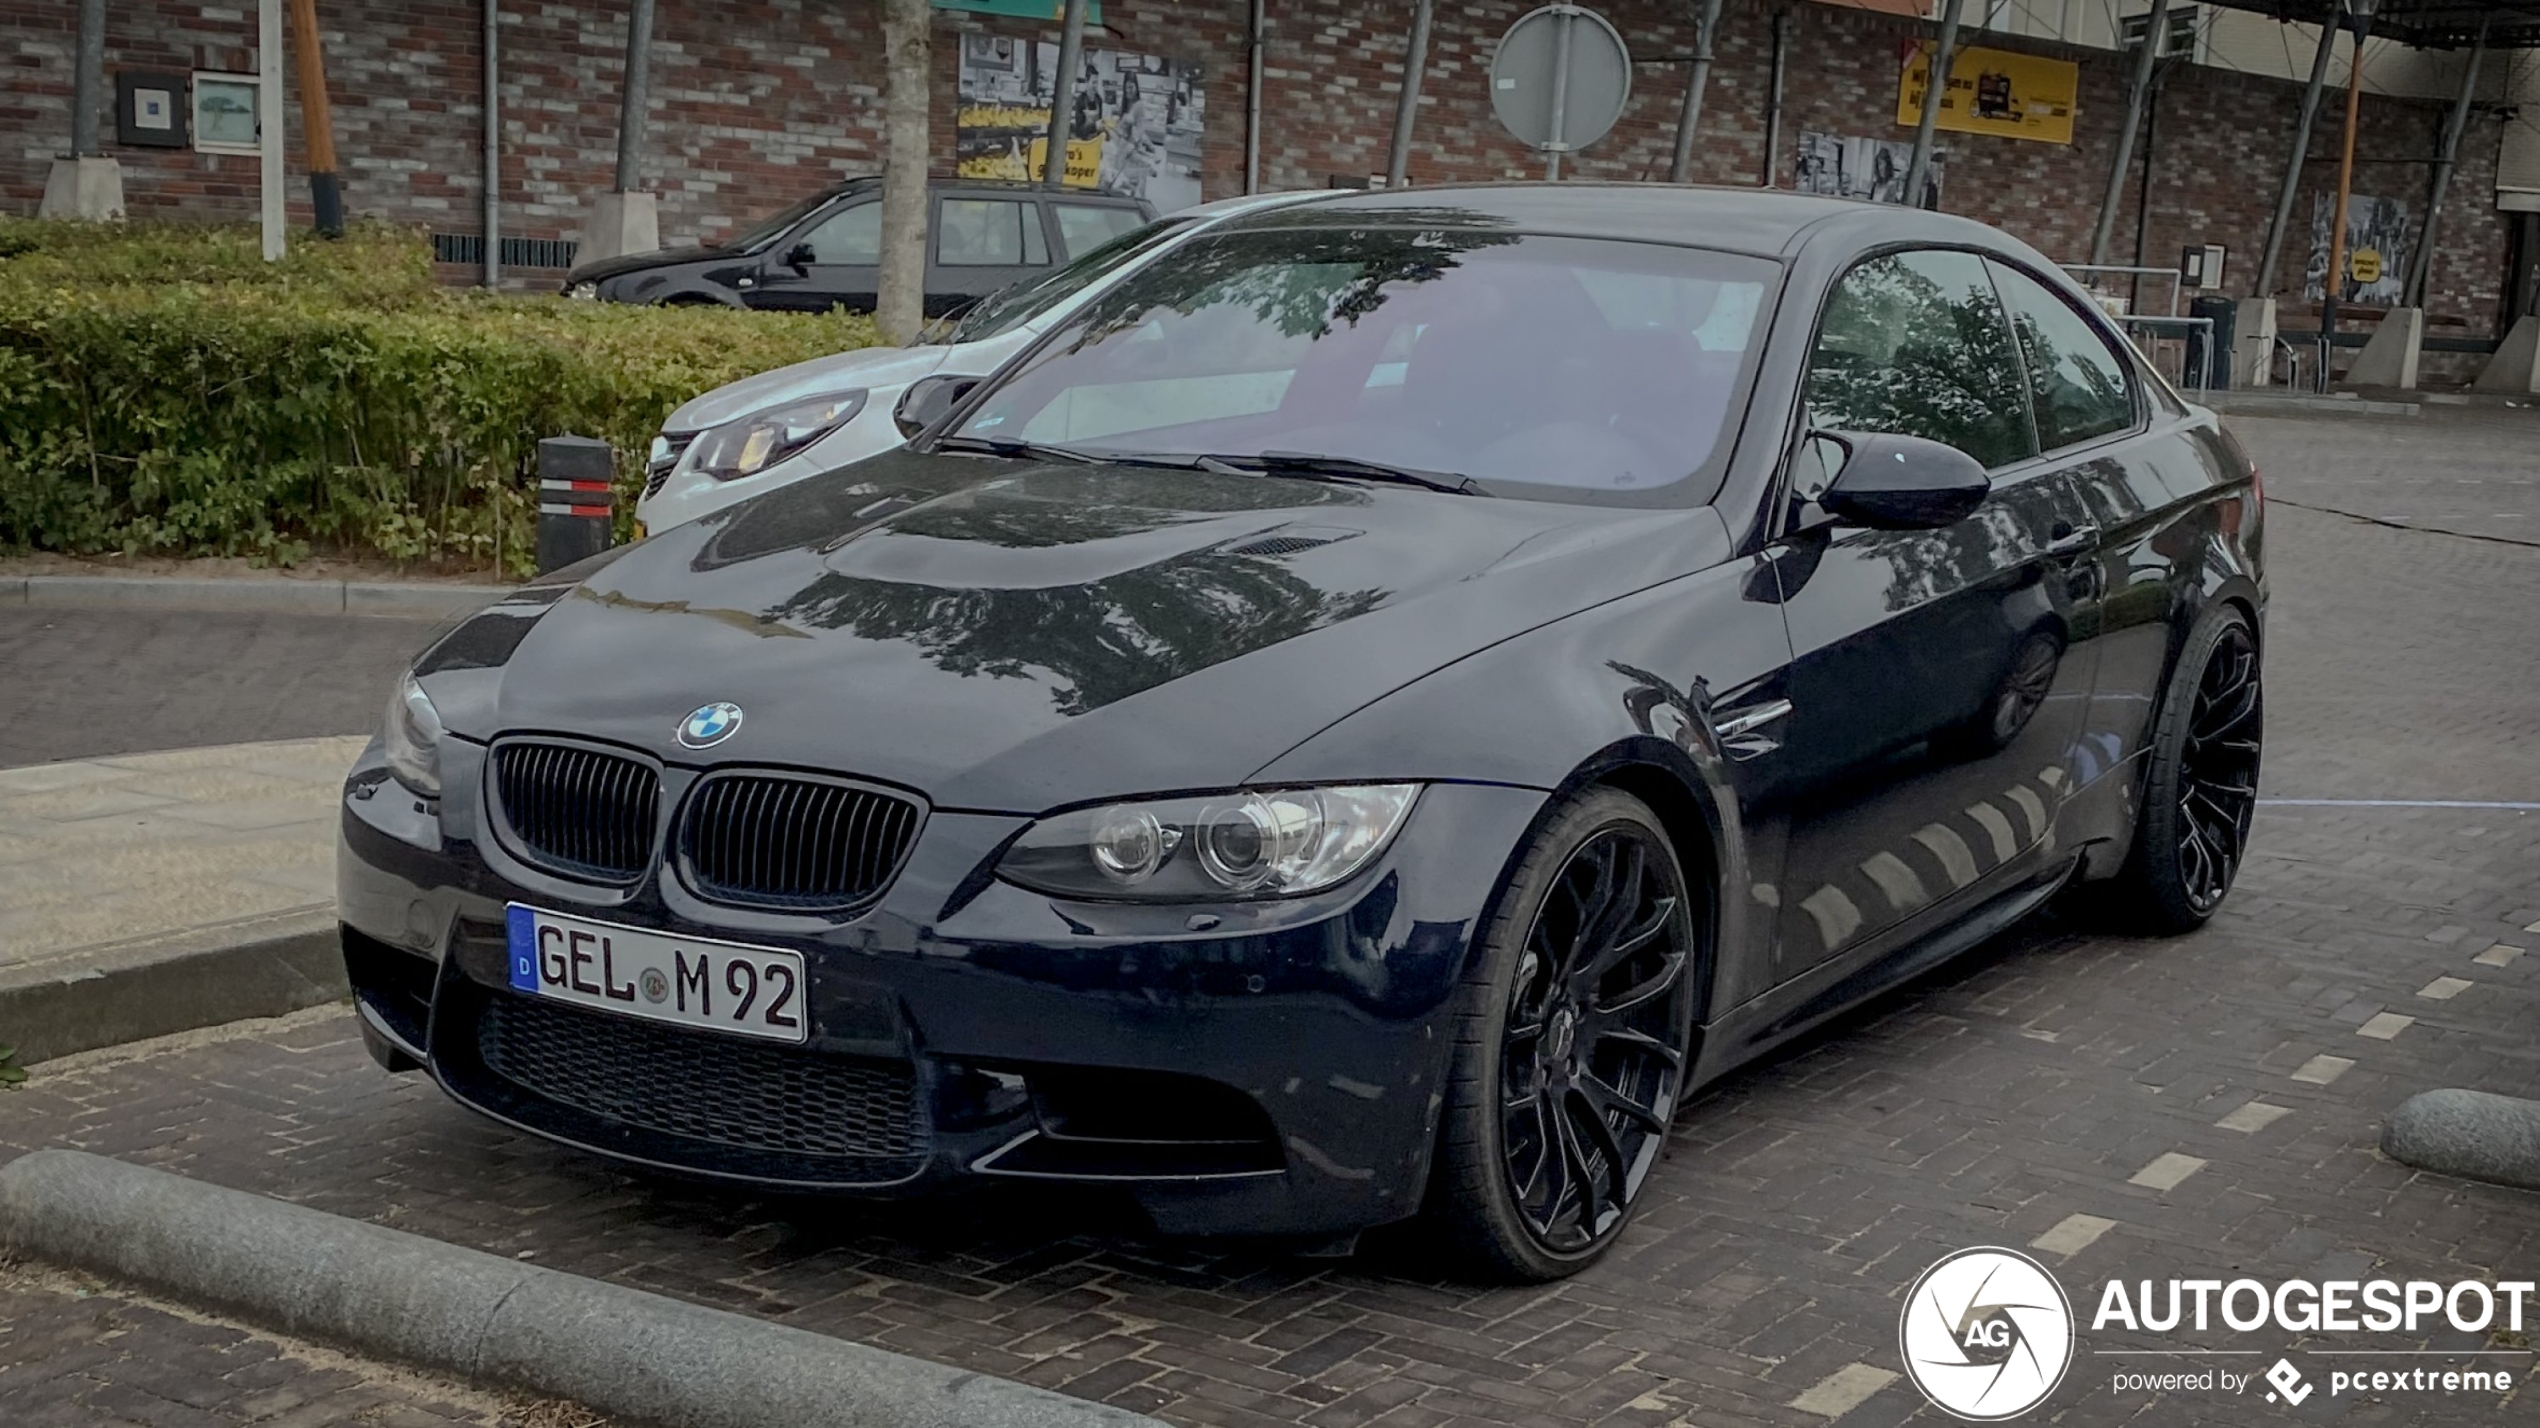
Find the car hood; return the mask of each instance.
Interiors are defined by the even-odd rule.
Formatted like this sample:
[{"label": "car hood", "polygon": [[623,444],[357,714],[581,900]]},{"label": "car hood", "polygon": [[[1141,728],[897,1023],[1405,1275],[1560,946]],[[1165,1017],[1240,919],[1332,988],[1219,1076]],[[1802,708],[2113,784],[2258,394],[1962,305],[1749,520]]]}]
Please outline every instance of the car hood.
[{"label": "car hood", "polygon": [[724,248],[681,247],[655,250],[596,260],[573,267],[566,276],[566,286],[587,282],[598,282],[633,272],[694,262],[724,260],[745,256]]},{"label": "car hood", "polygon": [[953,349],[938,345],[906,348],[884,346],[856,349],[785,366],[744,378],[694,398],[681,406],[663,423],[665,432],[695,432],[783,403],[814,398],[856,388],[898,388],[936,371]]},{"label": "car hood", "polygon": [[[1111,466],[1048,465],[901,450],[780,489],[615,553],[559,593],[530,594],[479,619],[506,622],[490,641],[510,654],[444,670],[428,655],[424,681],[453,731],[477,739],[526,730],[569,733],[632,745],[676,764],[769,763],[845,772],[918,789],[940,807],[1027,813],[1120,794],[1233,785],[1323,727],[1429,671],[1544,622],[1726,557],[1727,533],[1710,510],[1636,511],[1457,496],[1402,488]],[[745,710],[740,730],[707,753],[682,749],[674,735],[691,709],[728,700]]]}]

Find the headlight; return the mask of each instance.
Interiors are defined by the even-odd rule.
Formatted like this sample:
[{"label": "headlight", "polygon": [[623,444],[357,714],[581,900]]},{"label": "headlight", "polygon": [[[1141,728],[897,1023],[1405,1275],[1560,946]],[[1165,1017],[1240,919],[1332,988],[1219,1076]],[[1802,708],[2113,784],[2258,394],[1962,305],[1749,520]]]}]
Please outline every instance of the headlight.
[{"label": "headlight", "polygon": [[388,701],[382,735],[386,762],[397,779],[415,793],[437,798],[442,790],[437,755],[444,728],[435,708],[411,673],[401,674]]},{"label": "headlight", "polygon": [[580,300],[596,300],[598,296],[598,284],[592,281],[583,281],[571,285],[566,292],[569,298]]},{"label": "headlight", "polygon": [[1416,784],[1232,792],[1222,795],[1115,804],[1058,814],[1032,826],[1010,847],[998,869],[1007,880],[1041,891],[1069,897],[1150,901],[1204,901],[1308,894],[1341,883],[1372,861],[1403,823],[1419,789]]},{"label": "headlight", "polygon": [[722,482],[754,475],[800,451],[854,418],[865,405],[869,393],[861,389],[766,409],[706,431],[697,438],[688,461],[689,468]]}]

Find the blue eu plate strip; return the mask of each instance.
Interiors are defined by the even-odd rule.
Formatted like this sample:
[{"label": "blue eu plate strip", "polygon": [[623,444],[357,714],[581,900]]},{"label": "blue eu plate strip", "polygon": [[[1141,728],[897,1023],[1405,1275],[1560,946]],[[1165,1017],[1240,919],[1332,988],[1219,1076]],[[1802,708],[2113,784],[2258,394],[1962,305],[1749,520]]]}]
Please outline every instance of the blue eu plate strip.
[{"label": "blue eu plate strip", "polygon": [[517,990],[534,993],[539,990],[536,959],[534,914],[531,909],[517,904],[507,906],[507,929],[509,973],[509,984]]}]

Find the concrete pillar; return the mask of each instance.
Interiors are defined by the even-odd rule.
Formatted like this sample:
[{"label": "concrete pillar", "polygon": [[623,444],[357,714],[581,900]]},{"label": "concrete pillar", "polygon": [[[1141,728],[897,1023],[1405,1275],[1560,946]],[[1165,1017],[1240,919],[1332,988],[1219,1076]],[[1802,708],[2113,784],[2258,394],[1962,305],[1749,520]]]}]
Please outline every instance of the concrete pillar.
[{"label": "concrete pillar", "polygon": [[2235,304],[2234,347],[2231,357],[2233,387],[2260,388],[2271,385],[2272,362],[2277,332],[2277,302],[2271,297],[2241,299]]},{"label": "concrete pillar", "polygon": [[2540,396],[2540,315],[2527,314],[2518,318],[2499,348],[2473,382],[2473,390]]},{"label": "concrete pillar", "polygon": [[574,259],[576,266],[617,256],[655,252],[660,248],[657,196],[648,192],[611,192],[598,195],[583,226]]},{"label": "concrete pillar", "polygon": [[41,218],[98,221],[121,220],[125,214],[119,162],[111,157],[83,156],[55,159],[50,169],[38,213]]},{"label": "concrete pillar", "polygon": [[2385,315],[2345,376],[2347,386],[2412,390],[2417,387],[2424,331],[2424,311],[2420,308],[2396,308]]}]

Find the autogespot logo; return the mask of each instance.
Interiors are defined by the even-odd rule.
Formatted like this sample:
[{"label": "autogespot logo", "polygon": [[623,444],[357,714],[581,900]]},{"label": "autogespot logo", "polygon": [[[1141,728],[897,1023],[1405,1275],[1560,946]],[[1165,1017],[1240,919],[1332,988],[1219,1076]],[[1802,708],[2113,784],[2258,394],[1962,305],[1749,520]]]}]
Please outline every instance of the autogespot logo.
[{"label": "autogespot logo", "polygon": [[691,712],[682,722],[677,733],[678,743],[692,749],[703,749],[722,742],[738,730],[743,720],[743,711],[737,704],[722,702],[705,705]]},{"label": "autogespot logo", "polygon": [[1900,1348],[1909,1377],[1932,1403],[1956,1417],[1979,1421],[2005,1420],[2030,1410],[2051,1395],[2072,1361],[2075,1319],[2058,1281],[2036,1261],[2009,1249],[1982,1247],[1955,1252],[1927,1268],[1908,1292],[1900,1322]]}]

